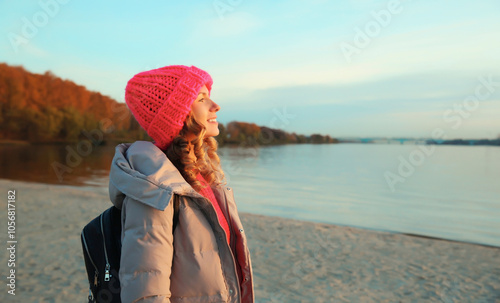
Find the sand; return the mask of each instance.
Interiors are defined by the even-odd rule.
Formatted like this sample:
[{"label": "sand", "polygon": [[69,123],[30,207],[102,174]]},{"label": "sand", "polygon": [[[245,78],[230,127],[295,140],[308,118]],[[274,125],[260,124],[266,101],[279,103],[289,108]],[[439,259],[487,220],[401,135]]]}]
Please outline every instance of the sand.
[{"label": "sand", "polygon": [[[344,227],[248,214],[241,214],[251,251],[255,281],[256,302],[500,302],[500,248]],[[1,237],[3,245],[0,263],[4,286],[0,296],[0,302],[86,302],[88,287],[80,241],[80,231],[88,221],[110,206],[106,187],[74,187],[0,180],[2,195]],[[10,188],[16,190],[16,295],[12,296],[7,293],[8,258],[7,247],[7,192]]]}]

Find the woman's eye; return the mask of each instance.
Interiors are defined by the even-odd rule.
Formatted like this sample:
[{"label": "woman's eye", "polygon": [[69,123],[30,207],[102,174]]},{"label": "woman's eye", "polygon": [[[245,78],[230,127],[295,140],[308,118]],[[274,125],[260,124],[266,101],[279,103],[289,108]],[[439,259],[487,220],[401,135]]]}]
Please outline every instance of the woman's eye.
[{"label": "woman's eye", "polygon": [[203,98],[199,100],[199,102],[204,101],[204,98]]}]

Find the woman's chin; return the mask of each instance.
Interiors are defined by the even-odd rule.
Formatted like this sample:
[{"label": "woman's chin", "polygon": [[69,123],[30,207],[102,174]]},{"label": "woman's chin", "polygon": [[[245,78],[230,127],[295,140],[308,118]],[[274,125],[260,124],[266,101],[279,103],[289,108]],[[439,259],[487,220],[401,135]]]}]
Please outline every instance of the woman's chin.
[{"label": "woman's chin", "polygon": [[219,135],[219,134],[218,130],[217,132],[208,132],[205,134],[205,138],[214,137]]}]

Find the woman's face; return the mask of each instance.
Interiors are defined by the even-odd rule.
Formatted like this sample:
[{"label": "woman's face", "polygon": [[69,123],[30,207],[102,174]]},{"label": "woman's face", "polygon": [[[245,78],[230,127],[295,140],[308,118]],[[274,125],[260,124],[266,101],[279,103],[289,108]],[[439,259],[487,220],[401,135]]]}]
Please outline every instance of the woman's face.
[{"label": "woman's face", "polygon": [[198,96],[191,106],[192,113],[196,120],[205,126],[206,130],[205,138],[219,135],[218,123],[216,120],[216,112],[220,110],[220,106],[210,99],[209,92],[205,84],[200,90]]}]

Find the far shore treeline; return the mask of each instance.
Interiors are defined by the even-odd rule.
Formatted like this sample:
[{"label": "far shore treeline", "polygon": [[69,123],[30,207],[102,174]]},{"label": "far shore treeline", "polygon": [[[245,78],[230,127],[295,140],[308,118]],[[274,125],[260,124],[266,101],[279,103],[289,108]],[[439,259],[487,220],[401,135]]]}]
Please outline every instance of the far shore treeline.
[{"label": "far shore treeline", "polygon": [[[86,138],[102,144],[109,142],[132,142],[138,140],[151,140],[133,117],[125,104],[96,92],[89,91],[85,87],[68,80],[64,80],[56,76],[49,71],[42,74],[30,73],[21,66],[10,66],[4,63],[0,63],[0,141],[7,142],[22,141],[32,143],[59,143],[76,142]],[[327,135],[314,134],[309,136],[286,132],[250,123],[233,121],[225,125],[219,123],[220,134],[216,138],[220,146],[228,144],[251,146],[299,143],[337,143],[338,140]]]}]

